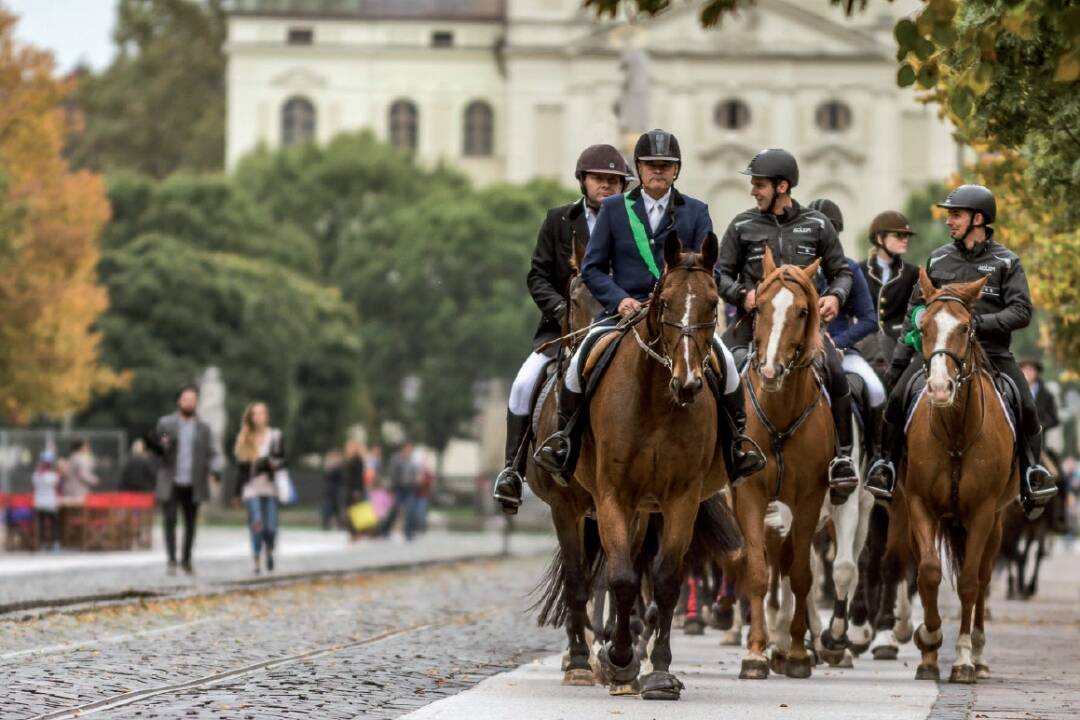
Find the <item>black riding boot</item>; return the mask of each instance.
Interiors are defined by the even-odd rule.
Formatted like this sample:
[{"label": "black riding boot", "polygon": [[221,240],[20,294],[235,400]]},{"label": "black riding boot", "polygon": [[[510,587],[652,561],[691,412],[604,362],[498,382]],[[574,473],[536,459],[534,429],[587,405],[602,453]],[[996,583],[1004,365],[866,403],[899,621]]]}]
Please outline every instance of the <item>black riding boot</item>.
[{"label": "black riding boot", "polygon": [[745,434],[747,421],[745,410],[745,396],[744,385],[740,382],[734,391],[721,396],[721,405],[727,417],[728,423],[727,438],[721,438],[730,442],[731,452],[729,458],[725,455],[730,464],[728,468],[732,486],[738,486],[746,478],[764,468],[766,462],[757,445]]},{"label": "black riding boot", "polygon": [[881,503],[886,505],[890,502],[895,485],[896,475],[903,453],[905,437],[901,426],[884,419],[882,425],[880,452],[876,456],[868,472],[866,482],[866,488]]},{"label": "black riding boot", "polygon": [[1034,520],[1041,516],[1045,507],[1057,494],[1057,487],[1052,476],[1046,468],[1038,462],[1041,454],[1042,442],[1042,433],[1028,435],[1026,445],[1019,454],[1020,484],[1020,501],[1022,509],[1029,520]]},{"label": "black riding boot", "polygon": [[516,415],[508,411],[507,416],[507,429],[505,451],[505,466],[496,478],[492,496],[501,504],[503,512],[508,515],[515,515],[523,500],[523,477],[525,470],[525,453],[522,449],[530,429],[531,417],[527,415]]},{"label": "black riding boot", "polygon": [[858,486],[859,479],[857,470],[852,459],[853,439],[851,397],[850,392],[842,396],[833,398],[831,407],[837,435],[837,448],[836,455],[830,463],[828,470],[829,475],[830,499],[834,505],[842,504]]},{"label": "black riding boot", "polygon": [[545,440],[535,452],[534,459],[540,467],[552,474],[553,478],[563,486],[567,486],[573,473],[572,458],[576,456],[574,445],[576,439],[574,429],[579,408],[584,394],[575,392],[566,387],[565,383],[560,383],[558,402],[558,430]]},{"label": "black riding boot", "polygon": [[864,446],[870,458],[878,458],[881,454],[881,437],[883,418],[883,411],[884,409],[883,404],[875,408],[867,408],[865,412],[863,425],[864,439]]}]

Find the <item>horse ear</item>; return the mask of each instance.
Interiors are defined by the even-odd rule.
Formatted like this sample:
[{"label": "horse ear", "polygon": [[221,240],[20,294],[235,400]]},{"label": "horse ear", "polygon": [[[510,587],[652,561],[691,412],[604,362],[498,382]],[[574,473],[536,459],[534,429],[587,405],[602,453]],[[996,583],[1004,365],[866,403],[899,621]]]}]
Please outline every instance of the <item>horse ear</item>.
[{"label": "horse ear", "polygon": [[991,276],[988,274],[977,280],[958,286],[956,289],[957,294],[962,298],[969,309],[974,306],[981,294],[983,287]]},{"label": "horse ear", "polygon": [[666,236],[664,240],[664,257],[665,263],[668,268],[677,267],[680,262],[682,254],[682,244],[675,230],[671,230]]},{"label": "horse ear", "polygon": [[923,266],[919,266],[919,282],[920,288],[924,302],[930,299],[930,297],[937,291]]},{"label": "horse ear", "polygon": [[711,270],[714,268],[718,258],[719,242],[717,237],[714,233],[710,231],[702,243],[702,263],[705,268]]},{"label": "horse ear", "polygon": [[571,266],[574,271],[579,273],[583,264],[583,260],[586,249],[586,245],[579,236],[575,232],[573,239],[573,246],[570,261]]},{"label": "horse ear", "polygon": [[763,261],[763,278],[772,274],[776,269],[776,265],[770,248],[766,245]]},{"label": "horse ear", "polygon": [[810,282],[813,283],[818,272],[823,258],[818,257],[814,262],[802,269],[803,273]]}]

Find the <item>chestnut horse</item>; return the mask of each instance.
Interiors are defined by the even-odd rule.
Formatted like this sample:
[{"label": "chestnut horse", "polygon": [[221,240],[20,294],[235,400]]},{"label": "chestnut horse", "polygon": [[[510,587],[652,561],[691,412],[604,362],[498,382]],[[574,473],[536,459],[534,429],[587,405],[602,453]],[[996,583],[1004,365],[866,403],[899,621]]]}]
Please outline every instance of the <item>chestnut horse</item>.
[{"label": "chestnut horse", "polygon": [[744,376],[753,412],[748,412],[747,432],[766,452],[767,466],[734,490],[735,510],[747,547],[740,576],[750,601],[751,628],[739,678],[764,679],[768,674],[764,601],[769,582],[769,568],[766,558],[765,513],[770,500],[777,499],[794,513],[789,536],[790,549],[773,558],[796,599],[790,627],[790,646],[781,638],[775,649],[788,676],[804,678],[811,674],[811,661],[805,645],[808,617],[808,594],[812,586],[811,557],[812,541],[828,486],[828,466],[835,453],[835,436],[831,414],[814,363],[822,351],[817,292],[813,280],[821,260],[805,268],[792,265],[777,267],[768,248],[763,259],[763,280],[758,284],[752,356]]},{"label": "chestnut horse", "polygon": [[733,551],[741,545],[738,530],[727,508],[714,500],[699,508],[728,483],[717,431],[717,402],[706,387],[705,364],[710,362],[719,298],[713,274],[719,243],[712,233],[703,241],[700,253],[684,252],[677,236],[671,232],[664,241],[665,266],[646,308],[616,350],[590,404],[575,480],[593,497],[615,614],[615,631],[610,641],[601,647],[599,661],[615,692],[636,682],[641,660],[635,655],[631,632],[631,615],[642,588],[642,547],[646,533],[655,532],[656,543],[647,572],[657,610],[655,639],[650,658],[653,671],[639,679],[643,699],[678,699],[683,684],[669,672],[671,657],[670,638],[672,619],[685,569],[684,558],[704,519],[710,526],[716,551]]},{"label": "chestnut horse", "polygon": [[924,610],[924,623],[915,631],[915,641],[923,656],[915,678],[936,680],[939,675],[937,651],[943,641],[938,601],[941,568],[937,542],[942,541],[949,553],[961,605],[961,624],[950,682],[971,683],[990,674],[984,660],[984,602],[1001,537],[1003,512],[1019,491],[1019,478],[1010,423],[998,399],[985,357],[976,339],[972,309],[987,279],[935,288],[921,267],[919,280],[926,308],[919,324],[922,335],[922,355],[928,367],[927,386],[909,422],[906,437],[908,457],[902,479],[911,541],[918,563],[918,588]]}]

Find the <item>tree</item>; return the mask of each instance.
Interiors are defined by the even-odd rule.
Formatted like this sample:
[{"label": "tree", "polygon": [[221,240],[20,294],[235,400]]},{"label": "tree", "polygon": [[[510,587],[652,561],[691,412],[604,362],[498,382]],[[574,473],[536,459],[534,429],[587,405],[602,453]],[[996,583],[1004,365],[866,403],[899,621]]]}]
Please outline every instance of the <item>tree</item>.
[{"label": "tree", "polygon": [[73,103],[85,126],[70,138],[69,153],[76,166],[108,171],[128,168],[160,179],[178,170],[204,171],[222,169],[224,158],[225,77],[226,60],[223,47],[226,36],[226,19],[221,0],[119,0],[114,38],[118,56],[101,75],[82,70]]},{"label": "tree", "polygon": [[120,385],[124,379],[102,368],[98,359],[99,334],[92,327],[107,305],[106,291],[97,284],[98,236],[109,215],[102,179],[88,172],[72,172],[60,155],[67,121],[60,104],[69,87],[54,77],[51,55],[14,42],[15,18],[0,10],[0,131],[0,308],[0,420],[21,424],[39,415],[58,416],[80,409],[94,392]]}]

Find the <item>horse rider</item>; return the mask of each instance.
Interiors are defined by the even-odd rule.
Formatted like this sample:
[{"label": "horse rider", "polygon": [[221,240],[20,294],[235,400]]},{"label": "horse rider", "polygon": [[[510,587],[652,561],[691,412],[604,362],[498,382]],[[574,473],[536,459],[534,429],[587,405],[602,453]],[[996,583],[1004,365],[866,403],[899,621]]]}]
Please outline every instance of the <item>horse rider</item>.
[{"label": "horse rider", "polygon": [[[973,281],[990,275],[972,314],[976,337],[994,370],[1009,377],[1017,388],[1021,405],[1017,440],[1021,480],[1020,501],[1025,514],[1032,519],[1037,518],[1057,491],[1048,470],[1039,463],[1042,449],[1042,431],[1032,395],[1026,381],[1009,348],[1012,333],[1030,324],[1033,308],[1026,276],[1019,256],[995,241],[992,225],[996,217],[996,201],[991,191],[982,185],[968,184],[955,188],[939,206],[948,210],[946,225],[953,241],[933,251],[927,260],[926,272],[935,286]],[[911,296],[904,327],[905,341],[897,345],[886,381],[891,390],[886,407],[882,454],[876,459],[868,473],[867,487],[882,503],[890,501],[905,443],[904,424],[905,396],[911,378],[924,364],[912,361],[916,354],[914,346],[923,298],[917,284]]]},{"label": "horse rider", "polygon": [[[766,247],[770,248],[777,265],[790,264],[806,267],[820,257],[828,285],[818,301],[824,323],[833,322],[851,291],[853,276],[834,228],[821,212],[801,205],[791,197],[791,190],[798,185],[799,173],[796,158],[786,150],[773,148],[760,151],[741,174],[750,176],[751,192],[757,206],[741,212],[731,221],[722,240],[718,260],[719,287],[722,298],[736,307],[736,318],[725,333],[724,340],[743,359],[753,338],[752,314],[755,308],[755,288],[762,278],[762,265]],[[857,486],[858,474],[851,456],[853,441],[850,389],[839,356],[825,334],[825,376],[837,438],[837,452],[829,467],[829,484],[835,495],[844,496]]]},{"label": "horse rider", "polygon": [[[677,138],[665,130],[655,129],[640,135],[634,149],[634,162],[641,185],[625,195],[603,201],[594,232],[588,244],[582,270],[583,279],[611,322],[590,331],[590,336],[611,330],[618,317],[628,318],[638,313],[654,288],[663,267],[663,239],[674,230],[686,249],[696,251],[713,228],[706,204],[677,190],[674,185],[683,164]],[[567,479],[573,474],[574,446],[580,437],[579,409],[587,406],[580,372],[586,349],[593,344],[587,340],[579,345],[559,392],[559,429],[543,443],[536,454],[537,462],[556,477]],[[719,422],[723,446],[731,451],[729,471],[733,484],[764,467],[764,459],[745,435],[744,390],[730,353],[717,337],[713,343],[723,366],[721,397],[717,399],[727,416],[727,423]]]},{"label": "horse rider", "polygon": [[[1046,445],[1046,432],[1060,425],[1056,399],[1041,377],[1044,370],[1041,360],[1033,357],[1027,357],[1020,360],[1019,364],[1032,394],[1043,434],[1043,451],[1060,467],[1060,460],[1057,454]],[[1066,503],[1059,502],[1054,505],[1055,516],[1051,518],[1051,526],[1054,531],[1063,534],[1067,532],[1068,528]],[[1067,479],[1063,474],[1055,478],[1059,497],[1064,498],[1067,492]]]},{"label": "horse rider", "polygon": [[[877,328],[873,297],[858,263],[849,257],[845,259],[852,273],[852,288],[837,317],[825,328],[837,350],[842,353],[842,366],[845,373],[856,375],[861,379],[865,388],[865,407],[860,408],[864,414],[863,429],[866,445],[874,456],[879,450],[879,435],[880,417],[886,396],[884,384],[861,353],[858,345],[860,341],[874,333]],[[830,199],[820,198],[809,203],[809,207],[827,216],[838,236],[844,229],[843,217],[839,207]],[[819,289],[824,291],[826,284],[823,274],[819,271]]]},{"label": "horse rider", "polygon": [[910,238],[916,234],[903,214],[896,211],[888,210],[880,213],[873,218],[869,229],[870,255],[860,267],[874,298],[879,332],[872,337],[873,347],[867,347],[868,343],[864,343],[863,351],[874,361],[875,367],[882,376],[886,373],[897,343],[900,339],[904,318],[912,292],[918,283],[918,265],[903,261],[903,256],[907,254]]},{"label": "horse rider", "polygon": [[567,294],[574,271],[571,262],[576,239],[584,245],[595,226],[601,202],[605,199],[623,192],[632,176],[621,153],[609,144],[598,144],[586,147],[577,160],[575,174],[582,196],[573,202],[549,210],[539,231],[527,282],[530,293],[542,315],[533,340],[533,352],[526,358],[513,383],[509,396],[504,468],[495,479],[493,495],[507,514],[515,514],[522,501],[526,456],[522,449],[529,434],[531,422],[531,404],[544,369],[561,349],[557,344],[540,353],[537,349],[562,335],[569,300]]}]

